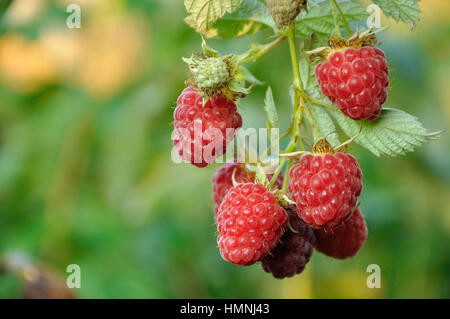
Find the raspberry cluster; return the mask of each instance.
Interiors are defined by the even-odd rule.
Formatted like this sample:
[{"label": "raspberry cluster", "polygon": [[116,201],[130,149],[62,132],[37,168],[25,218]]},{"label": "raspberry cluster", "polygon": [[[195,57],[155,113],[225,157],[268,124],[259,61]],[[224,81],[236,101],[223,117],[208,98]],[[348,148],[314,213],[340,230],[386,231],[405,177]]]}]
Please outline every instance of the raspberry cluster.
[{"label": "raspberry cluster", "polygon": [[[362,189],[362,174],[356,159],[351,155],[336,151],[323,139],[321,144],[317,143],[310,154],[302,156],[299,163],[292,166],[289,172],[289,191],[296,204],[289,206],[278,197],[278,191],[271,192],[263,185],[255,182],[254,174],[248,172],[243,164],[229,163],[221,167],[213,176],[213,188],[218,234],[218,244],[222,258],[236,265],[252,265],[260,260],[263,270],[280,279],[301,273],[312,256],[313,248],[331,257],[342,259],[354,256],[360,249],[367,236],[367,229],[362,215],[356,205]],[[276,181],[277,187],[281,188],[282,179],[279,175]],[[234,172],[234,182],[232,178]]]},{"label": "raspberry cluster", "polygon": [[338,152],[334,154],[315,155],[311,154],[306,155],[301,158],[300,162],[292,167],[289,173],[290,178],[289,187],[289,191],[293,199],[296,203],[300,217],[314,228],[321,228],[325,226],[332,227],[337,225],[350,214],[357,201],[362,189],[362,173],[356,160],[352,155]]},{"label": "raspberry cluster", "polygon": [[[233,182],[232,177],[234,172],[235,176],[234,176],[236,183],[246,183],[255,181],[256,174],[245,169],[245,164],[239,163],[227,163],[218,169],[214,175],[212,179],[213,193],[213,197],[215,204],[214,212],[217,214],[219,206],[223,199],[227,193],[233,186]],[[274,184],[274,187],[280,189],[282,188],[283,179],[283,175],[279,174]],[[269,180],[272,178],[272,175],[266,175]]]},{"label": "raspberry cluster", "polygon": [[312,256],[315,239],[314,230],[299,218],[295,209],[289,209],[289,220],[291,228],[286,228],[285,232],[281,238],[279,244],[271,251],[272,252],[262,259],[261,264],[264,271],[271,273],[275,278],[280,279],[287,277],[291,277],[302,272]]},{"label": "raspberry cluster", "polygon": [[229,142],[233,140],[238,130],[242,125],[242,119],[238,111],[234,102],[219,94],[209,99],[204,106],[203,97],[198,90],[192,87],[187,87],[180,95],[177,101],[177,106],[174,112],[174,135],[173,139],[174,145],[181,159],[186,160],[198,167],[205,167],[226,152],[226,148]]},{"label": "raspberry cluster", "polygon": [[274,194],[266,190],[262,184],[246,183],[242,183],[232,188],[227,194],[220,205],[217,220],[217,227],[219,234],[217,241],[223,259],[237,265],[250,265],[262,259],[270,250],[276,246],[281,236],[288,221],[288,216],[285,210],[278,204]]},{"label": "raspberry cluster", "polygon": [[[314,249],[330,257],[343,259],[355,256],[368,236],[364,217],[358,207],[358,199],[362,191],[362,173],[356,158],[346,152],[352,139],[335,149],[323,138],[317,141],[310,152],[295,152],[301,133],[294,128],[291,132],[291,142],[281,156],[285,157],[275,176],[263,173],[263,158],[259,158],[254,170],[250,164],[233,162],[225,164],[217,170],[212,179],[215,218],[218,232],[217,243],[223,259],[236,265],[247,266],[260,262],[263,270],[278,279],[291,277],[302,272],[312,256]],[[283,29],[283,36],[274,42],[250,51],[255,57],[245,57],[232,55],[222,58],[218,52],[209,48],[203,42],[204,54],[192,54],[191,59],[184,59],[189,65],[191,73],[188,81],[189,85],[179,96],[174,113],[174,146],[180,157],[199,167],[205,167],[224,154],[228,145],[242,126],[242,120],[234,100],[244,97],[249,91],[244,85],[240,63],[251,60],[278,43],[287,37],[291,48],[294,49],[295,28],[292,23],[307,5],[307,0],[267,0],[268,9],[276,23]],[[381,109],[387,98],[387,88],[389,84],[389,71],[383,51],[370,45],[377,42],[373,34],[368,33],[361,35],[357,32],[349,40],[333,35],[329,39],[330,48],[318,48],[308,53],[324,57],[325,61],[317,65],[315,75],[323,94],[339,107],[343,114],[354,120],[374,120],[380,115]],[[299,95],[306,100],[313,101],[308,91],[297,88]],[[283,177],[282,170],[287,161],[289,168]],[[296,113],[292,118],[292,123],[296,123]]]},{"label": "raspberry cluster", "polygon": [[389,85],[389,71],[384,52],[380,49],[376,47],[367,46],[360,49],[349,48],[337,50],[329,56],[328,60],[318,64],[315,70],[315,74],[323,94],[329,98],[331,102],[337,104],[343,114],[355,120],[374,120],[379,116],[381,109],[387,98],[387,88]]}]

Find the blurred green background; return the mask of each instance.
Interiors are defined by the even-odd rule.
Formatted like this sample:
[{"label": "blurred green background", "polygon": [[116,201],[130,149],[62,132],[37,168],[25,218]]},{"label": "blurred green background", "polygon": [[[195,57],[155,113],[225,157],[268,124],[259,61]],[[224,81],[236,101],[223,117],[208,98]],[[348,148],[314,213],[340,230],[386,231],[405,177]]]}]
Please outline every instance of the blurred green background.
[{"label": "blurred green background", "polygon": [[[36,264],[46,264],[65,281],[67,264],[78,264],[81,268],[81,288],[74,292],[81,298],[324,298],[450,298],[450,139],[448,134],[406,156],[394,158],[378,158],[355,145],[353,151],[365,173],[361,208],[367,219],[369,236],[361,252],[352,260],[338,261],[316,253],[302,275],[280,281],[263,272],[259,266],[237,267],[222,261],[216,245],[210,180],[219,163],[202,170],[187,164],[175,165],[171,160],[171,125],[173,109],[187,74],[187,68],[180,58],[200,49],[200,37],[182,21],[186,11],[181,0],[84,0],[72,1],[16,0],[3,19],[0,41],[0,257],[11,250],[29,254]],[[404,25],[382,18],[391,28],[380,37],[392,71],[388,105],[402,109],[419,117],[430,130],[448,130],[450,126],[450,7],[449,1],[427,0],[420,2],[423,13],[416,29],[412,32]],[[249,67],[256,76],[272,86],[281,118],[287,126],[290,107],[287,89],[291,78],[287,43],[283,43],[258,63]],[[265,127],[265,121],[261,111],[266,86],[259,86],[241,102],[244,127]],[[224,53],[243,52],[253,41],[267,42],[270,31],[234,40],[209,40],[210,45]],[[7,272],[0,276],[0,298],[21,298],[23,286],[18,275]],[[79,3],[82,9],[82,29],[67,29],[65,7],[70,3]],[[377,263],[381,268],[381,289],[369,289],[366,285],[366,266]]]}]

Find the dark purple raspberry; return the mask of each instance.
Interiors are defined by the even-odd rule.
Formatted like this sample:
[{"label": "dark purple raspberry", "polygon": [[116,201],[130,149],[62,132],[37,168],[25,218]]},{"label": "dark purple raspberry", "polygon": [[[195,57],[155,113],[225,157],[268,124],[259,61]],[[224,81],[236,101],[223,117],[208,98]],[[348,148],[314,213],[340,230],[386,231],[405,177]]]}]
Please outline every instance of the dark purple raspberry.
[{"label": "dark purple raspberry", "polygon": [[271,273],[275,278],[280,279],[287,277],[291,277],[302,272],[312,256],[313,251],[313,247],[315,244],[315,236],[312,228],[310,227],[298,217],[297,212],[295,210],[289,210],[289,219],[291,227],[297,232],[295,234],[288,226],[285,231],[278,245],[267,255],[262,259],[261,264],[264,271]]}]

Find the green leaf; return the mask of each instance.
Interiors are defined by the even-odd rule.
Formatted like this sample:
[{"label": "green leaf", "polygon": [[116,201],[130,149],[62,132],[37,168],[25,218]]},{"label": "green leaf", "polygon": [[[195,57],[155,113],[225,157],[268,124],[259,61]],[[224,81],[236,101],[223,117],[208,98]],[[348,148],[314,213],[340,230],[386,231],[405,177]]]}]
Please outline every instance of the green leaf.
[{"label": "green leaf", "polygon": [[1,0],[0,3],[0,18],[3,17],[4,14],[9,7],[13,1],[14,0]]},{"label": "green leaf", "polygon": [[407,152],[412,152],[417,147],[440,136],[442,132],[429,132],[416,117],[398,109],[384,108],[383,109],[379,118],[373,121],[355,121],[345,116],[337,109],[332,109],[331,107],[326,109],[336,121],[343,130],[347,136],[352,137],[356,135],[361,131],[355,141],[370,151],[377,156],[394,156],[404,154]]},{"label": "green leaf", "polygon": [[401,21],[409,25],[411,29],[414,29],[418,20],[421,11],[418,2],[420,0],[372,0],[373,3],[379,6],[386,16],[393,18],[397,22]]},{"label": "green leaf", "polygon": [[276,109],[272,91],[271,87],[269,85],[266,92],[265,103],[264,107],[268,121],[269,130],[271,128],[279,128],[279,123],[277,111]]},{"label": "green leaf", "polygon": [[[309,12],[302,12],[296,23],[296,33],[301,36],[307,36],[314,32],[318,35],[325,36],[329,36],[334,31],[335,25],[332,10],[329,1],[325,1],[323,2],[309,5]],[[340,8],[348,21],[358,21],[367,19],[368,15],[365,8],[362,7],[359,3],[352,1],[344,1],[339,3]],[[341,21],[341,27],[345,27],[344,26]]]},{"label": "green leaf", "polygon": [[13,0],[0,0],[0,22],[2,25],[2,30],[0,30],[0,33],[4,33],[5,29],[4,31],[2,20],[3,17],[10,6],[12,4]]},{"label": "green leaf", "polygon": [[207,45],[205,40],[202,36],[202,46],[201,44],[204,54],[208,57],[220,57],[220,53],[216,50],[212,48]]},{"label": "green leaf", "polygon": [[254,21],[244,20],[239,20],[221,19],[216,22],[213,27],[206,35],[208,37],[219,37],[224,39],[231,38],[235,38],[250,34],[253,34],[263,29],[264,29],[264,25]]},{"label": "green leaf", "polygon": [[306,106],[309,110],[317,128],[321,136],[317,136],[313,129],[313,134],[316,141],[323,137],[327,136],[327,140],[333,147],[337,147],[341,143],[339,141],[338,134],[329,134],[337,131],[334,123],[332,119],[328,113],[321,107],[307,103]]},{"label": "green leaf", "polygon": [[238,71],[235,75],[235,77],[239,79],[255,85],[261,85],[265,83],[263,82],[258,79],[245,67],[241,65],[238,70]]},{"label": "green leaf", "polygon": [[191,14],[185,20],[189,25],[196,29],[197,32],[201,33],[206,34],[208,31],[217,20],[222,17],[227,13],[231,13],[235,10],[240,6],[240,0],[184,0],[184,2],[187,12]]},{"label": "green leaf", "polygon": [[0,0],[0,36],[4,34],[6,32],[7,26],[3,22],[3,18],[8,9],[13,2],[13,0]]},{"label": "green leaf", "polygon": [[231,13],[228,13],[214,24],[207,36],[217,36],[223,38],[231,38],[238,37],[249,34],[253,34],[267,27],[276,28],[275,24],[269,13],[268,9],[264,2],[257,0],[246,0],[241,2],[241,6]]},{"label": "green leaf", "polygon": [[228,87],[230,90],[236,93],[240,93],[244,95],[246,95],[250,94],[251,88],[256,84],[252,83],[248,88],[245,86],[245,81],[235,78],[229,82]]}]

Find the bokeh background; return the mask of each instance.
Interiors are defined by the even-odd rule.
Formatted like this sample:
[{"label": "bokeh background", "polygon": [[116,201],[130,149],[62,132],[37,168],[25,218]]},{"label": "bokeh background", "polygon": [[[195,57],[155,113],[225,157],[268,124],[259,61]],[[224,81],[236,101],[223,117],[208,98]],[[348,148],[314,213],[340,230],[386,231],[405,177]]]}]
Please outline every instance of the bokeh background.
[{"label": "bokeh background", "polygon": [[[361,208],[367,220],[370,235],[361,252],[352,260],[340,261],[315,253],[303,275],[280,281],[263,272],[259,266],[236,267],[221,260],[216,244],[210,181],[219,163],[202,170],[187,164],[175,165],[171,160],[171,125],[173,109],[187,74],[187,68],[180,58],[200,49],[200,37],[183,22],[185,12],[182,0],[80,0],[74,1],[16,0],[1,22],[0,51],[0,259],[11,267],[0,273],[0,298],[23,297],[24,283],[36,277],[24,275],[18,263],[7,259],[10,253],[27,255],[33,265],[65,281],[67,264],[78,264],[81,268],[81,287],[74,292],[80,298],[260,298],[450,298],[450,140],[448,134],[406,156],[394,158],[378,158],[356,146],[352,147],[365,174]],[[450,126],[450,7],[449,1],[428,0],[419,2],[423,12],[417,27],[412,33],[406,25],[382,18],[391,28],[380,37],[391,68],[391,89],[387,105],[400,108],[419,117],[430,130],[448,130]],[[258,63],[249,67],[256,76],[272,86],[280,115],[286,126],[290,108],[287,89],[291,78],[287,44],[283,43]],[[245,127],[265,127],[261,112],[266,86],[259,86],[240,103]],[[235,40],[209,40],[210,45],[224,53],[244,51],[253,41],[267,42],[268,30]],[[65,7],[70,3],[79,3],[82,9],[82,29],[67,29]],[[381,268],[381,289],[369,289],[366,285],[366,266],[377,263]],[[52,281],[44,280],[38,289],[55,289]]]}]

